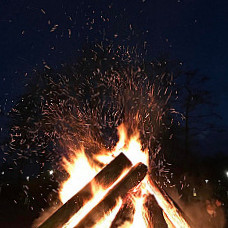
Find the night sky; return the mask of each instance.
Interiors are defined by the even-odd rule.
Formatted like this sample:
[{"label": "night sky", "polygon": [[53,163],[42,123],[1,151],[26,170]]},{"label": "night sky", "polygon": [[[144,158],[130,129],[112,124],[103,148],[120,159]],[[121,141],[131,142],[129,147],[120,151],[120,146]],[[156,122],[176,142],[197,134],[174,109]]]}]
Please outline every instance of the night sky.
[{"label": "night sky", "polygon": [[[70,62],[77,57],[78,52],[87,41],[101,41],[106,39],[120,45],[139,46],[146,45],[147,55],[152,58],[162,54],[167,55],[182,62],[186,68],[193,69],[198,68],[201,73],[211,77],[209,86],[216,104],[216,112],[223,117],[219,124],[227,128],[228,122],[228,107],[227,103],[228,95],[227,59],[228,55],[228,2],[224,0],[219,1],[205,0],[158,0],[100,1],[54,0],[0,0],[0,48],[1,52],[0,65],[0,96],[1,112],[6,113],[23,93],[24,85],[31,76],[32,69],[41,69],[45,67],[56,68],[62,63]],[[5,119],[1,117],[1,124],[4,132]]]}]

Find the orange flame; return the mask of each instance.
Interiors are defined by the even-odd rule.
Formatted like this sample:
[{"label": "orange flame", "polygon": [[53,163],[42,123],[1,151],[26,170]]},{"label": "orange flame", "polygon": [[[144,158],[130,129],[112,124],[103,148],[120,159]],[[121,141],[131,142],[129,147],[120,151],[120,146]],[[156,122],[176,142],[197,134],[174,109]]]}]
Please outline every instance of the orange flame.
[{"label": "orange flame", "polygon": [[114,208],[107,213],[104,217],[100,219],[95,226],[92,227],[94,228],[109,227],[110,227],[112,223],[122,204],[122,200],[120,197],[117,201],[117,202]]},{"label": "orange flame", "polygon": [[165,198],[161,191],[154,185],[149,182],[149,179],[147,183],[147,188],[150,193],[154,196],[157,202],[164,212],[170,222],[170,224],[172,224],[177,228],[190,228],[190,227],[183,217],[182,217],[177,209],[173,204],[173,203],[166,199]]},{"label": "orange flame", "polygon": [[[92,191],[94,197],[85,204],[75,215],[71,217],[71,219],[62,227],[65,228],[72,228],[76,226],[90,211],[93,208],[99,203],[106,194],[112,187],[111,185],[110,187],[105,189],[100,185],[94,182],[93,184]],[[118,183],[126,174],[128,170],[124,170],[121,175],[115,183]],[[115,209],[119,204],[119,200],[116,207],[115,205]],[[109,212],[110,214],[111,217],[113,214]],[[98,221],[100,224],[101,222],[100,220],[100,222]],[[107,221],[107,220],[108,219],[104,220]]]},{"label": "orange flame", "polygon": [[166,215],[164,211],[163,212],[163,216],[168,226],[168,228],[175,228],[175,227],[169,219],[167,215]]},{"label": "orange flame", "polygon": [[105,164],[109,163],[112,159],[112,156],[116,157],[117,156],[122,152],[125,154],[132,163],[134,165],[140,162],[145,163],[143,164],[148,165],[149,161],[148,153],[148,149],[142,151],[142,146],[140,140],[140,135],[138,131],[135,131],[133,135],[129,138],[127,132],[127,130],[124,124],[121,124],[118,128],[118,132],[119,140],[117,144],[114,149],[110,152],[105,151],[104,153],[101,153],[96,156],[96,159]]},{"label": "orange flame", "polygon": [[146,196],[148,194],[145,183],[143,181],[140,186],[140,195],[137,196],[133,198],[133,200],[135,208],[135,212],[133,222],[130,227],[132,228],[136,228],[140,227],[141,228],[145,228],[149,227],[148,224],[147,214],[146,210],[143,210]]},{"label": "orange flame", "polygon": [[66,202],[80,190],[96,175],[98,171],[98,167],[92,166],[90,164],[87,157],[86,156],[84,151],[84,147],[80,150],[76,150],[72,155],[70,159],[70,160],[63,158],[63,166],[67,172],[70,176],[62,185],[61,189],[60,190],[60,200],[64,203]]},{"label": "orange flame", "polygon": [[[145,196],[149,194],[153,194],[161,208],[163,209],[165,218],[169,224],[174,224],[175,227],[187,228],[189,227],[185,220],[180,216],[172,205],[162,195],[159,189],[157,189],[148,183],[148,175],[140,185],[140,188],[135,190],[140,192],[137,197],[133,197],[133,200],[135,211],[133,222],[126,224],[125,222],[124,227],[139,228],[137,227],[144,228],[151,227],[148,223],[144,206]],[[70,176],[68,180],[63,183],[60,193],[60,199],[64,203],[74,195],[92,179],[101,168],[95,166],[93,167],[86,156],[83,147],[81,150],[75,151],[75,155],[70,160],[64,159],[64,167]],[[148,149],[143,151],[140,140],[140,135],[138,131],[136,131],[129,137],[125,126],[122,123],[118,128],[119,140],[115,147],[112,151],[102,151],[94,158],[102,164],[108,164],[111,160],[122,152],[126,155],[133,165],[137,164],[138,162],[142,162],[148,166],[149,162]],[[71,228],[78,224],[92,208],[96,206],[109,190],[112,186],[106,189],[104,189],[96,183],[93,183],[93,187],[92,191],[94,197],[85,204],[63,227],[66,228]],[[111,223],[121,206],[123,200],[118,200],[115,207],[104,216],[105,217],[99,220],[95,226],[95,228],[102,227],[109,227]],[[114,184],[115,185],[126,173],[126,169],[120,177]]]}]

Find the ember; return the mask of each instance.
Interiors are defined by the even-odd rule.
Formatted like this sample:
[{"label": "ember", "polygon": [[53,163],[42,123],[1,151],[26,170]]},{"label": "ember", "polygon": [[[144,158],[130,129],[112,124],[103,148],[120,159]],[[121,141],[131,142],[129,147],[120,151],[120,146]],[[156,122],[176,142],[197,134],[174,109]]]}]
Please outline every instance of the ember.
[{"label": "ember", "polygon": [[[102,152],[96,156],[96,159],[107,165],[92,179],[89,183],[85,183],[81,190],[76,189],[73,196],[64,190],[67,195],[68,199],[63,205],[40,226],[40,228],[61,227],[67,228],[100,227],[149,227],[153,226],[148,215],[145,205],[146,196],[153,195],[157,203],[161,208],[163,212],[163,220],[167,222],[168,227],[179,227],[183,228],[190,227],[181,213],[174,205],[170,199],[152,180],[149,176],[147,167],[149,163],[148,150],[142,151],[138,132],[132,135],[129,139],[124,125],[120,125],[119,129],[119,141],[113,151]],[[69,163],[67,168],[70,170],[77,164],[78,158],[73,163]],[[72,182],[72,175],[68,181],[63,184],[62,193],[65,185],[71,188],[67,183]],[[132,217],[124,220],[124,216],[120,215],[125,213]],[[90,170],[87,170],[88,175],[90,175]],[[119,222],[121,216],[123,221]],[[87,160],[85,155],[83,159]],[[63,194],[60,194],[63,199]],[[81,174],[79,169],[79,175]]]}]

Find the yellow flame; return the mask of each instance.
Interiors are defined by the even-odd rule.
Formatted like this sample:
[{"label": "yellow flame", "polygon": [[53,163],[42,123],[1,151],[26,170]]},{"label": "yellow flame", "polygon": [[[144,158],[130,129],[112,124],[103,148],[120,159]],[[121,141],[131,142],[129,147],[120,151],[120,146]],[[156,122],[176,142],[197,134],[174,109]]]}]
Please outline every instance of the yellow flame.
[{"label": "yellow flame", "polygon": [[71,218],[63,227],[64,228],[74,228],[85,216],[95,205],[97,205],[104,196],[106,194],[107,190],[106,190],[101,187],[99,189],[99,185],[94,184],[93,187],[92,191],[93,193],[96,197],[94,197],[90,200],[74,215]]},{"label": "yellow flame", "polygon": [[107,213],[104,217],[100,219],[95,226],[92,227],[94,228],[98,228],[105,227],[103,228],[110,227],[112,223],[112,222],[114,219],[120,208],[122,204],[122,200],[123,199],[119,198],[116,203],[115,207]]},{"label": "yellow flame", "polygon": [[169,219],[165,212],[163,210],[163,216],[168,226],[168,228],[176,228]]},{"label": "yellow flame", "polygon": [[[177,228],[190,228],[190,227],[186,221],[180,214],[176,207],[173,205],[174,204],[167,199],[165,199],[165,198],[161,191],[154,185],[149,182],[149,180],[147,180],[147,188],[150,193],[154,196],[157,202],[164,212],[169,220],[170,220],[170,224],[172,224]],[[148,176],[147,177],[148,179]]]},{"label": "yellow flame", "polygon": [[140,195],[133,198],[133,200],[135,208],[135,212],[133,222],[130,227],[133,228],[146,228],[150,226],[148,226],[147,217],[147,213],[145,209],[144,210],[145,198],[146,194],[147,196],[147,191],[143,182],[140,187],[140,191],[141,191]]},{"label": "yellow flame", "polygon": [[[101,201],[106,194],[113,186],[111,186],[108,188],[104,189],[101,185],[94,183],[93,182],[92,189],[92,193],[94,197],[90,200],[74,215],[71,218],[63,227],[64,228],[72,228],[76,226],[91,210],[92,209]],[[115,183],[116,184],[126,175],[129,170],[127,169],[125,169],[122,173],[121,175]]]},{"label": "yellow flame", "polygon": [[105,164],[109,163],[112,159],[113,154],[115,157],[117,156],[122,152],[126,155],[133,165],[138,164],[136,163],[141,162],[147,165],[148,165],[149,161],[148,153],[148,149],[142,150],[142,146],[140,140],[140,135],[138,131],[135,131],[133,135],[130,136],[130,138],[128,137],[127,130],[124,124],[121,124],[118,128],[118,132],[119,140],[117,144],[114,149],[110,152],[106,152],[98,154],[96,157],[96,159]]},{"label": "yellow flame", "polygon": [[[68,180],[63,183],[61,188],[60,195],[60,200],[64,203],[77,193],[80,190],[94,177],[99,170],[96,166],[92,167],[89,161],[84,152],[84,147],[80,150],[76,150],[70,160],[65,158],[63,160],[63,165],[66,170],[70,176]],[[139,133],[136,131],[129,139],[126,128],[122,123],[118,128],[119,140],[115,147],[112,151],[102,151],[94,158],[103,164],[107,164],[122,152],[130,159],[134,166],[139,162],[143,162],[144,164],[148,164],[148,151],[142,151],[142,148],[139,137]],[[97,205],[111,187],[107,189],[104,189],[96,183],[93,183],[92,190],[94,197],[90,200],[62,227],[67,228],[73,227],[78,224],[81,220],[93,207]],[[138,215],[137,215],[140,211],[141,199],[134,200],[138,209],[136,211],[136,223],[138,219]],[[126,174],[127,170],[125,170],[122,174],[120,178],[113,184],[115,184]],[[115,214],[112,210],[107,217],[110,218]],[[103,219],[97,224],[103,224]],[[117,208],[116,206],[114,212]],[[109,221],[109,219],[104,221]]]},{"label": "yellow flame", "polygon": [[121,225],[117,227],[119,228],[148,228],[148,227],[152,228],[152,227],[149,223],[149,221],[147,211],[144,206],[148,192],[146,188],[146,182],[145,184],[144,181],[135,189],[134,189],[133,193],[132,193],[130,198],[135,210],[132,221],[126,221]]},{"label": "yellow flame", "polygon": [[[169,226],[173,225],[178,228],[189,228],[189,225],[185,221],[178,213],[173,205],[165,199],[160,190],[155,187],[150,185],[146,176],[144,180],[137,191],[142,193],[133,198],[133,203],[135,208],[135,212],[133,222],[128,222],[120,227],[129,228],[127,227],[136,228],[144,228],[151,227],[153,224],[148,224],[146,211],[144,207],[144,202],[147,194],[153,194],[161,208],[163,209],[165,218]],[[69,160],[65,159],[63,160],[65,169],[70,175],[69,179],[63,183],[60,194],[60,199],[64,203],[74,195],[90,181],[97,173],[101,169],[98,167],[92,167],[86,156],[83,147],[81,150],[75,151],[75,155]],[[141,162],[147,165],[149,164],[148,149],[143,151],[140,139],[140,135],[138,131],[136,131],[129,137],[127,130],[124,124],[121,124],[118,128],[119,141],[118,142],[112,151],[101,151],[97,156],[96,154],[95,159],[104,164],[107,164],[122,152],[127,156],[132,163],[134,165]],[[94,197],[85,204],[62,228],[72,228],[78,224],[89,212],[93,208],[100,202],[107,192],[123,178],[127,171],[126,169],[117,181],[113,185],[106,189],[104,189],[97,183],[93,183],[92,188],[93,195]],[[116,206],[103,217],[93,228],[104,228],[109,227],[111,223],[121,206],[122,201],[118,200]]]},{"label": "yellow flame", "polygon": [[60,200],[64,203],[66,202],[80,190],[95,176],[98,170],[98,168],[96,167],[92,167],[89,162],[88,159],[85,154],[84,149],[83,147],[81,150],[76,150],[72,155],[70,159],[70,160],[63,158],[63,166],[69,175],[70,175],[68,179],[65,182],[64,181],[60,190]]}]

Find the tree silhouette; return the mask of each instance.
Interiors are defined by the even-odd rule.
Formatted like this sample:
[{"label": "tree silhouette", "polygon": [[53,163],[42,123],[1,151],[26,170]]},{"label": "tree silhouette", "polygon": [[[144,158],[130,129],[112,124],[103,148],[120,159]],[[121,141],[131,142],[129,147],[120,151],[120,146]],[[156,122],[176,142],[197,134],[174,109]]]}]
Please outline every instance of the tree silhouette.
[{"label": "tree silhouette", "polygon": [[200,74],[196,69],[192,71],[184,71],[178,79],[176,84],[179,97],[177,101],[177,105],[184,115],[184,124],[183,128],[184,134],[184,148],[186,156],[189,156],[191,149],[196,150],[197,148],[192,147],[192,142],[196,142],[199,136],[204,134],[204,132],[214,130],[216,129],[216,125],[212,122],[221,117],[213,111],[214,104],[212,96],[206,84],[208,82],[209,78],[205,76]]}]

